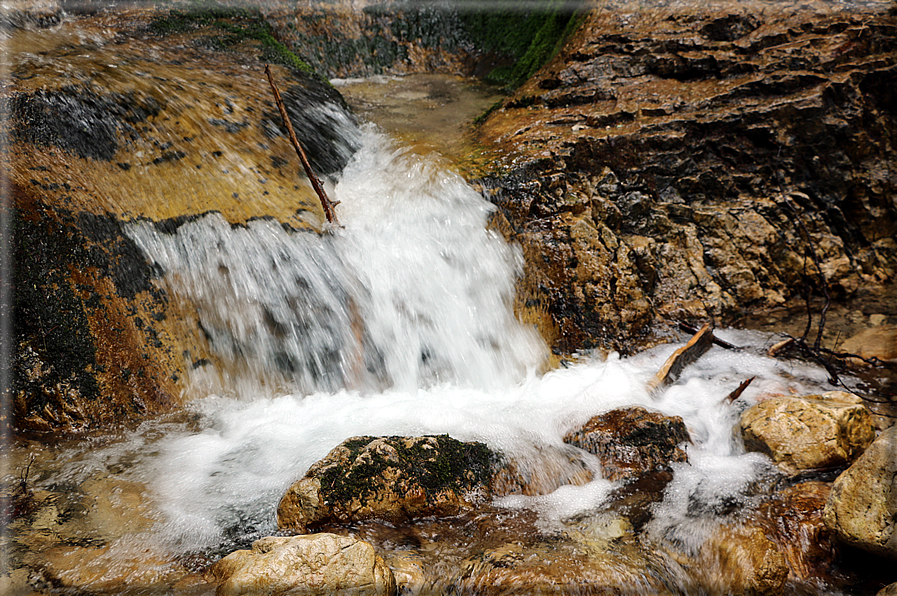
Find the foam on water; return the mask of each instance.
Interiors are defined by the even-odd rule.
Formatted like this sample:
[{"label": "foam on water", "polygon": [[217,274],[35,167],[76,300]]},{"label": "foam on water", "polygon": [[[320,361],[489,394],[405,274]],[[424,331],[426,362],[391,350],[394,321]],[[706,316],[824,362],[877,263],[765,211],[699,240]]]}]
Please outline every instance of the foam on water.
[{"label": "foam on water", "polygon": [[[337,444],[352,436],[447,434],[461,440],[477,440],[514,457],[528,459],[543,446],[562,448],[563,434],[594,415],[621,406],[642,405],[669,415],[682,416],[693,438],[687,465],[679,465],[650,531],[687,546],[699,543],[704,522],[724,502],[770,471],[767,458],[745,453],[732,431],[740,410],[765,392],[810,392],[825,380],[824,373],[810,367],[783,368],[778,361],[747,351],[729,352],[716,347],[684,372],[678,384],[650,396],[644,386],[676,346],[663,346],[624,360],[617,356],[586,361],[538,377],[534,372],[546,353],[535,333],[517,322],[509,306],[521,260],[519,253],[485,227],[493,207],[438,163],[399,151],[374,130],[365,130],[362,147],[330,192],[337,201],[342,228],[325,235],[289,232],[273,221],[256,221],[234,228],[213,214],[183,225],[170,235],[147,223],[135,224],[131,236],[164,271],[172,290],[193,304],[226,370],[222,392],[191,402],[192,423],[148,422],[123,443],[81,454],[70,468],[83,474],[125,457],[131,464],[120,475],[145,484],[153,494],[159,519],[156,538],[179,550],[211,548],[224,543],[246,541],[275,531],[275,506],[286,488]],[[565,486],[540,497],[512,496],[495,501],[499,506],[536,508],[547,529],[597,507],[615,485],[599,477],[587,486]],[[736,406],[724,402],[724,397],[750,375],[757,378]],[[735,331],[723,334],[732,343],[763,344],[762,336]],[[597,459],[584,453],[585,462],[598,471]]]}]

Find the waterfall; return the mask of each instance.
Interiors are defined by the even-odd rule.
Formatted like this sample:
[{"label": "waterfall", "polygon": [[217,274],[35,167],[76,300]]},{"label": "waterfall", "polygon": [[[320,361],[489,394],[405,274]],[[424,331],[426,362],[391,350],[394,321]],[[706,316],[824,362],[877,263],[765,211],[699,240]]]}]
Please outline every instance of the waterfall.
[{"label": "waterfall", "polygon": [[[716,503],[740,494],[771,470],[767,458],[745,453],[731,433],[740,410],[720,400],[746,376],[757,376],[745,399],[764,393],[809,390],[825,381],[824,371],[793,365],[785,377],[774,358],[716,348],[687,370],[678,384],[652,397],[644,385],[676,346],[663,346],[631,358],[590,359],[540,377],[535,374],[546,353],[538,336],[515,319],[510,304],[522,256],[487,226],[493,207],[436,159],[401,150],[374,128],[364,128],[357,153],[327,191],[339,204],[340,227],[321,234],[289,230],[270,218],[235,226],[212,213],[175,227],[135,221],[129,235],[162,270],[171,292],[196,308],[198,320],[218,358],[219,384],[188,406],[195,418],[188,427],[149,422],[125,443],[88,456],[107,463],[125,457],[132,465],[125,475],[150,487],[160,514],[157,536],[177,550],[232,548],[276,530],[274,510],[281,495],[309,466],[346,438],[358,435],[413,435],[447,433],[461,440],[479,440],[498,450],[526,459],[543,447],[563,448],[562,435],[593,415],[617,407],[640,405],[684,418],[695,443],[688,447],[690,464],[680,466],[650,531],[657,537],[688,547],[700,544]],[[495,504],[537,510],[546,528],[563,527],[565,520],[598,507],[615,484],[601,478],[599,464],[584,456],[599,474],[587,486],[564,486],[549,495],[504,497]],[[720,332],[730,340],[762,343],[764,338],[744,332]],[[208,366],[198,368],[194,382],[208,389]]]},{"label": "waterfall", "polygon": [[196,307],[200,327],[231,375],[231,390],[241,386],[243,398],[261,385],[284,387],[302,393],[348,388],[366,392],[389,388],[409,390],[444,383],[474,387],[506,386],[540,364],[545,349],[535,332],[521,325],[510,310],[515,278],[523,264],[521,254],[485,225],[494,207],[433,158],[420,157],[395,147],[385,136],[370,127],[364,131],[362,145],[331,190],[343,226],[322,234],[289,230],[273,219],[259,219],[234,227],[212,212],[169,231],[170,226],[141,222],[131,228],[130,235],[163,271],[173,293]]}]

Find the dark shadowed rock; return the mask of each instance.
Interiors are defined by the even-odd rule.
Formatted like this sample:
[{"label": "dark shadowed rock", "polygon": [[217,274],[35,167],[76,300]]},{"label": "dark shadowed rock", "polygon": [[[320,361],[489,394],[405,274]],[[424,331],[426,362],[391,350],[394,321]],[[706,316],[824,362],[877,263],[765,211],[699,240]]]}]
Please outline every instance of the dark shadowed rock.
[{"label": "dark shadowed rock", "polygon": [[632,479],[644,473],[668,467],[670,463],[687,461],[687,455],[680,445],[691,440],[681,417],[670,417],[638,407],[615,410],[593,417],[582,428],[569,432],[564,438],[565,442],[582,448],[597,455],[601,462],[604,477],[611,480]]}]

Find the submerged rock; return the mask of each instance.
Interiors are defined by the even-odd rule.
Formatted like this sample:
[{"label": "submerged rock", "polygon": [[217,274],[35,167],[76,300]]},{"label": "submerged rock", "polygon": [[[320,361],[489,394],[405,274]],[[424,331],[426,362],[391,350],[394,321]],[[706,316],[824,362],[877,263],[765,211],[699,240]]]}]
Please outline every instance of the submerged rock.
[{"label": "submerged rock", "polygon": [[416,437],[357,437],[348,439],[311,467],[304,477],[290,487],[277,507],[278,527],[304,532],[326,523],[356,521],[373,518],[394,522],[403,522],[420,517],[456,515],[488,500],[491,496],[490,482],[494,454],[482,443],[463,443],[445,435]]},{"label": "submerged rock", "polygon": [[865,329],[847,339],[840,348],[841,352],[855,354],[867,359],[875,358],[887,362],[897,362],[897,325],[883,325]]},{"label": "submerged rock", "polygon": [[711,592],[752,596],[781,594],[789,573],[786,559],[774,542],[770,540],[761,528],[749,526],[722,526],[701,548],[698,574],[703,580],[703,584],[711,587]]},{"label": "submerged rock", "polygon": [[234,551],[209,568],[209,575],[219,583],[216,596],[230,596],[263,594],[324,596],[336,593],[363,596],[393,596],[396,592],[396,581],[391,571],[368,543],[327,533],[292,537],[267,537],[254,542],[251,550]]},{"label": "submerged rock", "polygon": [[804,482],[776,492],[770,500],[761,504],[754,518],[783,554],[789,569],[789,579],[799,581],[818,581],[823,578],[832,579],[832,569],[840,552],[833,535],[823,521],[823,510],[831,490],[831,484],[823,482]]},{"label": "submerged rock", "polygon": [[687,461],[687,455],[680,445],[691,440],[682,418],[670,417],[638,407],[613,410],[594,417],[579,429],[569,432],[564,438],[564,442],[580,447],[598,456],[600,460],[604,477],[610,480],[633,479],[648,472],[669,467],[670,463]]},{"label": "submerged rock", "polygon": [[823,519],[827,527],[841,540],[848,544],[879,555],[897,559],[897,508],[894,500],[897,493],[897,425],[884,431],[854,463],[835,480],[831,493],[825,506]]},{"label": "submerged rock", "polygon": [[757,404],[743,413],[741,420],[741,431],[746,449],[767,454],[787,473],[794,474],[802,470],[833,468],[847,465],[861,455],[875,438],[875,428],[871,414],[857,396],[844,392],[830,392],[822,395],[799,397],[776,397]]}]

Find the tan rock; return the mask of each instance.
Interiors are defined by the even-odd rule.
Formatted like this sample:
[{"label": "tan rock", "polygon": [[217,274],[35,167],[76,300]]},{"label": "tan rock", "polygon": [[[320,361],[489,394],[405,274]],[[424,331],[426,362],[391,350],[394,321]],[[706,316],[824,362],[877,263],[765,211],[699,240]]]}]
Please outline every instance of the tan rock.
[{"label": "tan rock", "polygon": [[838,538],[851,545],[877,554],[897,559],[897,469],[897,427],[891,427],[883,432],[856,462],[836,479],[824,510],[823,519],[826,525]]},{"label": "tan rock", "polygon": [[827,394],[801,397],[775,397],[757,404],[746,411],[741,417],[741,431],[746,449],[767,454],[787,473],[794,474],[801,470],[836,467],[848,464],[859,456],[875,438],[875,430],[870,412],[862,404],[860,398],[844,392],[832,392]]},{"label": "tan rock", "polygon": [[875,327],[867,328],[846,340],[841,346],[839,351],[858,355],[866,359],[877,358],[884,361],[897,362],[897,325],[882,325]]},{"label": "tan rock", "polygon": [[252,550],[240,550],[229,554],[210,568],[209,575],[219,582],[216,596],[227,596],[266,594],[289,595],[329,595],[334,593],[373,596],[392,595],[396,593],[395,577],[369,543],[328,533],[292,537],[267,537],[253,543]]},{"label": "tan rock", "polygon": [[897,581],[883,588],[878,592],[877,591],[876,596],[897,596]]}]

